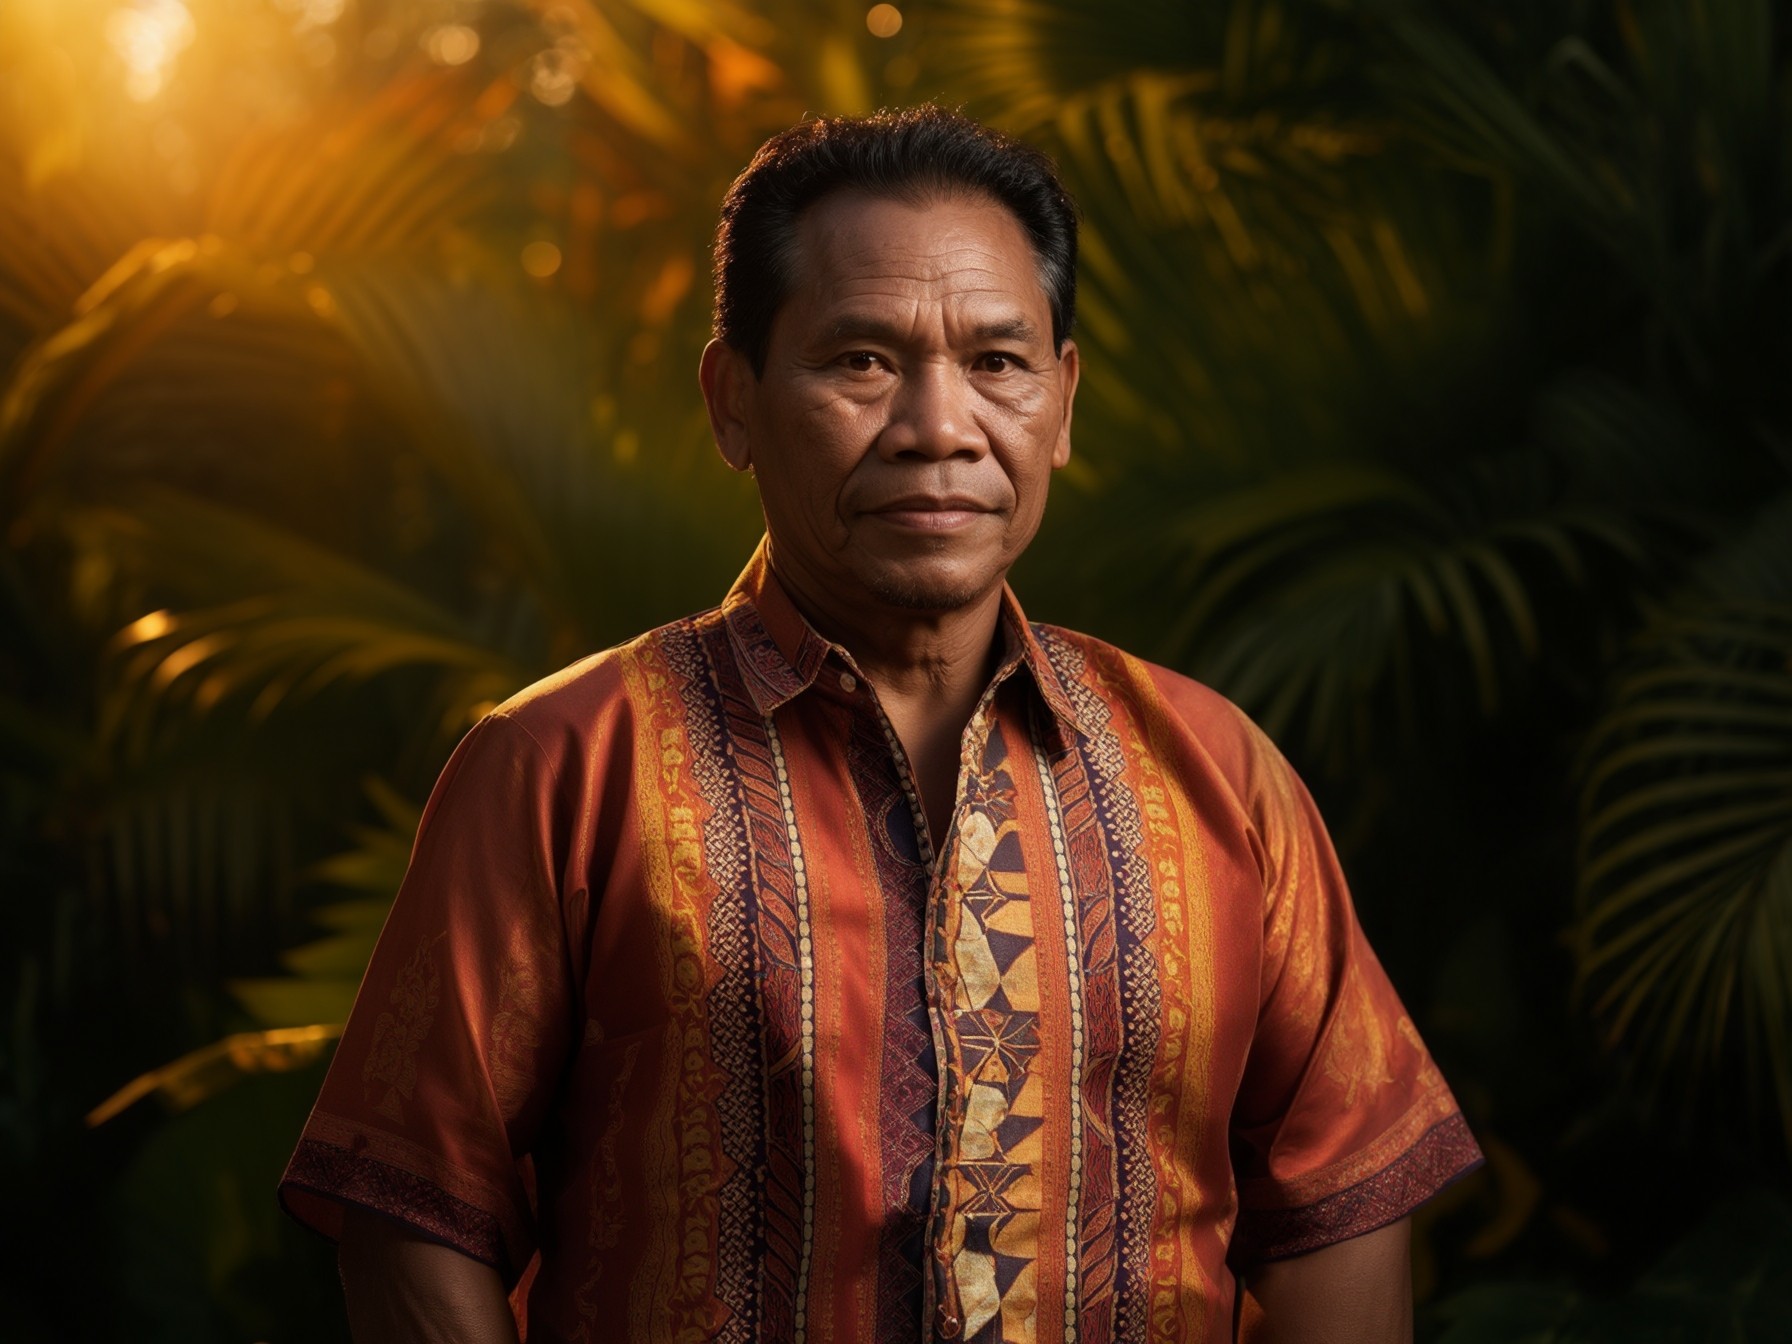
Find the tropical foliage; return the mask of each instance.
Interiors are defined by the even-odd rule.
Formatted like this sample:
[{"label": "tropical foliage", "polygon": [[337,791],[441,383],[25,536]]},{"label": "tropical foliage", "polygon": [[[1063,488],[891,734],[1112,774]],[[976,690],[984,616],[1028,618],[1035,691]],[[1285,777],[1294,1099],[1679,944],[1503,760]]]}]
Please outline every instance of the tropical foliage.
[{"label": "tropical foliage", "polygon": [[1424,1212],[1418,1270],[1441,1339],[1619,1340],[1722,1313],[1731,1338],[1767,1338],[1786,1307],[1765,1286],[1792,1246],[1784,1195],[1792,1127],[1792,422],[1783,372],[1792,356],[1792,38],[1766,0],[1611,0],[1607,3],[915,0],[899,25],[834,0],[22,0],[0,16],[0,958],[0,1147],[43,1259],[6,1270],[18,1336],[338,1336],[326,1253],[283,1224],[268,1195],[403,866],[418,806],[454,739],[490,704],[584,652],[716,599],[757,532],[744,484],[712,465],[691,371],[707,333],[706,246],[720,192],[764,134],[805,114],[943,96],[1054,151],[1086,212],[1077,457],[1019,582],[1035,615],[1081,625],[1212,682],[1257,714],[1317,788],[1345,854],[1366,924],[1483,1135],[1490,1167]]}]

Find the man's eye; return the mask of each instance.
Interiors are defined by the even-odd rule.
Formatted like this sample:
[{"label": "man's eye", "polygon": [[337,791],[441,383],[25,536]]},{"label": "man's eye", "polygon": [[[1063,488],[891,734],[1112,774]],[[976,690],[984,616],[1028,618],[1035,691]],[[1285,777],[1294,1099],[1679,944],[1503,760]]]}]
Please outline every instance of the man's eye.
[{"label": "man's eye", "polygon": [[1004,352],[989,352],[982,357],[979,363],[984,370],[995,373],[1005,373],[1022,367],[1021,361],[1014,355]]},{"label": "man's eye", "polygon": [[857,372],[868,372],[874,370],[880,362],[877,356],[871,352],[860,351],[849,353],[843,357],[842,362],[848,369]]}]

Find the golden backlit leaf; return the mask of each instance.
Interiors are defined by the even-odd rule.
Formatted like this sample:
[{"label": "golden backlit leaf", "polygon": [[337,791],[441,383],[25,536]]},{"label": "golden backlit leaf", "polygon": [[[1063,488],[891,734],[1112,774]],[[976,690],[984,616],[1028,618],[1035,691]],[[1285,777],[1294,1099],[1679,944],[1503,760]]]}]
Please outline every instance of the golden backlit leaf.
[{"label": "golden backlit leaf", "polygon": [[341,1024],[321,1024],[234,1034],[135,1078],[87,1114],[86,1125],[97,1128],[145,1097],[159,1094],[172,1109],[184,1110],[215,1094],[247,1074],[290,1071],[315,1062],[341,1033]]}]

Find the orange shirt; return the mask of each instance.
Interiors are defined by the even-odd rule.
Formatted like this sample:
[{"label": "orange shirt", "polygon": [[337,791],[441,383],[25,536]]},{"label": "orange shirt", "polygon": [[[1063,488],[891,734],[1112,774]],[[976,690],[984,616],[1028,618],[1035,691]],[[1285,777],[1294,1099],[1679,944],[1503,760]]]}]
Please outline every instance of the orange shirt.
[{"label": "orange shirt", "polygon": [[1233,1334],[1234,1262],[1308,1251],[1398,1219],[1480,1157],[1456,1106],[1361,933],[1319,816],[1283,758],[1238,710],[1208,689],[1087,637],[1028,622],[1004,595],[1005,656],[966,732],[951,832],[931,838],[898,741],[852,657],[811,630],[772,577],[761,550],[721,607],[582,661],[495,710],[460,744],[429,802],[409,869],[322,1092],[280,1188],[295,1216],[334,1236],[345,1200],[384,1213],[501,1270],[531,1341],[1226,1341]]}]

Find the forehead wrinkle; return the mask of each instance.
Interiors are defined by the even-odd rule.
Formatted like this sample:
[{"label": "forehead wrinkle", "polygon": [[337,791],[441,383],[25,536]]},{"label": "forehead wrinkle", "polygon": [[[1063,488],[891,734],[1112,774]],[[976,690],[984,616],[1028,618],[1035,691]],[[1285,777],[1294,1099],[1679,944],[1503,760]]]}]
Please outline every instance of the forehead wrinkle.
[{"label": "forehead wrinkle", "polygon": [[[937,313],[937,320],[966,334],[952,339],[1032,340],[1051,302],[1040,259],[1020,224],[995,202],[986,203],[1001,222],[993,238],[976,220],[949,219],[932,231],[922,226],[931,209],[911,209],[918,226],[911,237],[892,237],[854,213],[830,218],[827,210],[804,214],[792,236],[795,285],[786,304],[810,312],[810,333],[824,341],[853,333],[909,339]],[[1009,233],[1019,248],[1008,248],[1000,234]],[[826,227],[835,219],[846,227]]]},{"label": "forehead wrinkle", "polygon": [[[939,321],[948,331],[958,329],[959,337],[975,340],[1007,340],[1025,343],[1038,339],[1040,329],[1027,315],[1013,310],[1006,292],[996,292],[996,299],[1004,311],[984,317],[963,313],[964,300],[978,299],[992,291],[977,291],[952,297],[950,301],[938,306]],[[840,314],[824,328],[829,340],[864,339],[894,342],[910,338],[918,328],[932,325],[933,306],[922,303],[905,302],[900,316],[868,311],[849,311]]]}]

